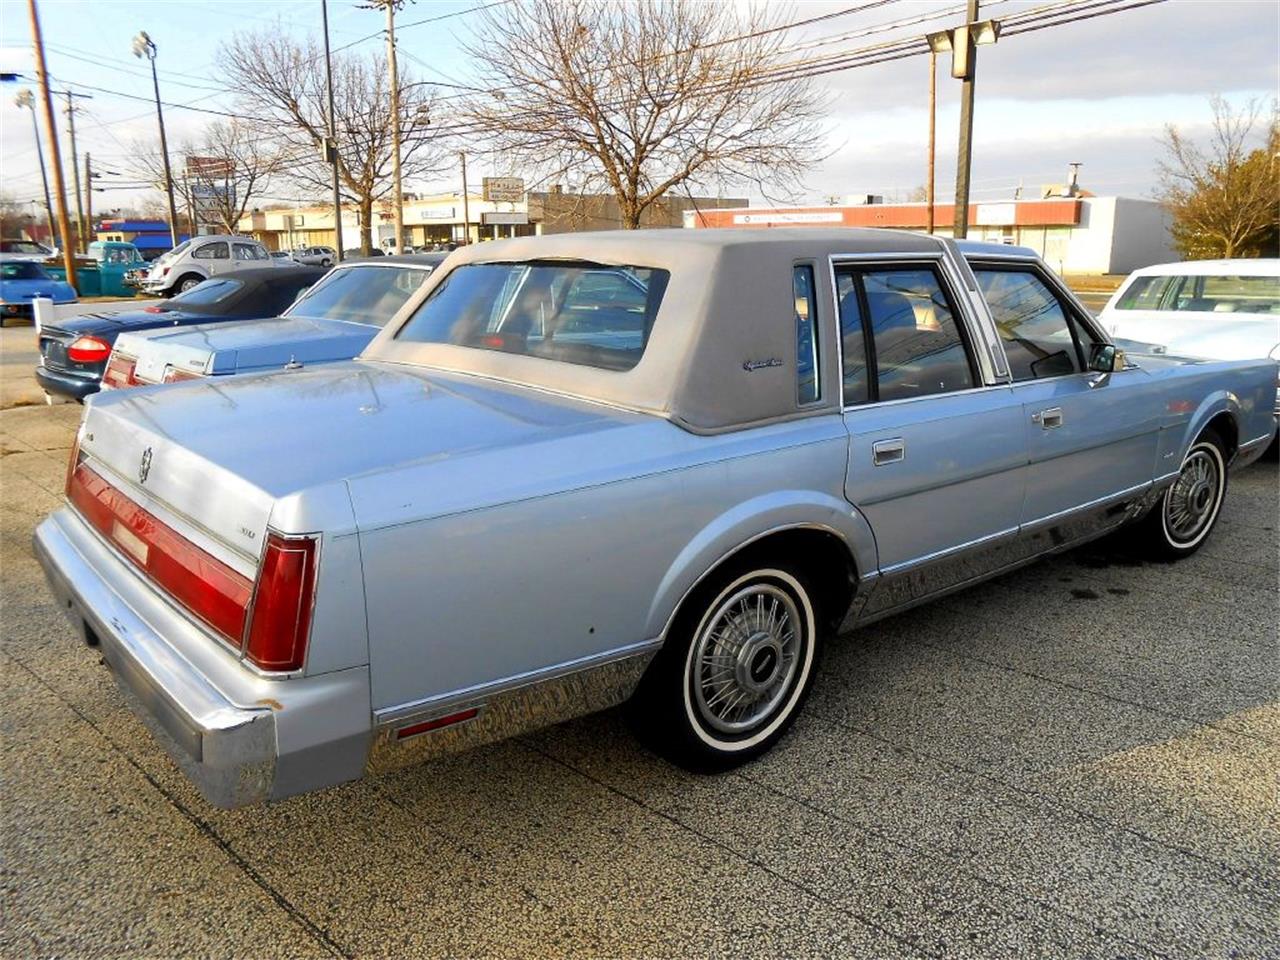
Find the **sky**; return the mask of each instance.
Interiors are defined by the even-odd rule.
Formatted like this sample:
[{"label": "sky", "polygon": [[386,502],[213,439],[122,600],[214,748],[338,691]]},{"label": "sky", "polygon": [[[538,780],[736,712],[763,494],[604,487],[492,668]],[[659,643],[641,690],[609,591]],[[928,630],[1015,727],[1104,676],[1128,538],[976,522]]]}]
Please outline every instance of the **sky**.
[{"label": "sky", "polygon": [[[1161,133],[1169,123],[1198,138],[1209,132],[1209,95],[1221,94],[1238,107],[1254,99],[1270,104],[1280,86],[1280,0],[1169,0],[1159,4],[1014,36],[980,49],[977,71],[972,194],[975,200],[1009,198],[1020,184],[1034,197],[1042,184],[1063,182],[1069,161],[1081,161],[1081,185],[1099,195],[1153,196]],[[168,103],[233,112],[235,96],[226,90],[215,66],[216,49],[238,30],[266,29],[277,23],[292,35],[320,34],[320,0],[38,0],[49,70],[59,88],[90,94],[77,115],[77,149],[91,152],[95,168],[104,172],[94,199],[95,212],[138,202],[146,193],[109,186],[137,180],[132,145],[157,139],[149,67],[131,54],[131,38],[145,29],[157,44],[161,98]],[[789,201],[806,202],[866,193],[903,197],[925,181],[928,57],[919,56],[818,78],[828,95],[827,150]],[[788,20],[841,14],[787,33],[788,45],[843,37],[822,50],[852,49],[885,39],[910,37],[958,23],[958,0],[895,0],[859,12],[841,13],[861,4],[808,0],[788,5]],[[420,79],[465,83],[472,78],[459,48],[478,18],[467,11],[481,0],[417,0],[406,5],[398,23],[443,17],[435,22],[397,29],[402,66]],[[25,201],[41,195],[30,114],[12,102],[22,83],[0,86],[0,193]],[[945,56],[939,61],[937,189],[943,199],[954,189],[960,82],[950,78]],[[352,0],[328,0],[333,46],[373,52],[382,44],[383,15]],[[26,0],[0,0],[0,70],[35,75]],[[164,114],[171,146],[197,134],[210,115],[170,105]],[[984,0],[981,16],[998,18],[1051,1]],[[407,184],[405,189],[457,189],[461,177],[451,174],[433,182]],[[278,183],[262,202],[298,200],[296,188]],[[865,32],[891,22],[940,15],[893,31]],[[469,177],[512,172],[472,161]],[[719,193],[752,196],[753,191],[729,186]]]}]

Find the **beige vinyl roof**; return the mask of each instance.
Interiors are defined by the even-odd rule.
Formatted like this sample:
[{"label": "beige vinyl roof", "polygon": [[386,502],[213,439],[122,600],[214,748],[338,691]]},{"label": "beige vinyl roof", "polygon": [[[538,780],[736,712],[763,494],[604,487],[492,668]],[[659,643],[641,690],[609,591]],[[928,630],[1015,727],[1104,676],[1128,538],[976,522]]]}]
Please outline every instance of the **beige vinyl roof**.
[{"label": "beige vinyl roof", "polygon": [[[815,265],[822,358],[823,402],[804,410],[838,407],[839,382],[831,311],[835,310],[826,263],[832,255],[942,254],[942,242],[924,235],[891,230],[804,227],[736,230],[647,230],[564,234],[487,242],[462,248],[451,254],[362,354],[365,359],[401,362],[501,379],[667,417],[689,430],[710,432],[797,415],[796,336],[792,268],[809,261]],[[443,278],[462,264],[559,259],[669,270],[670,280],[643,357],[632,370],[615,371],[541,358],[447,344],[398,341],[394,336]],[[780,359],[781,364],[747,369],[747,365]]]}]

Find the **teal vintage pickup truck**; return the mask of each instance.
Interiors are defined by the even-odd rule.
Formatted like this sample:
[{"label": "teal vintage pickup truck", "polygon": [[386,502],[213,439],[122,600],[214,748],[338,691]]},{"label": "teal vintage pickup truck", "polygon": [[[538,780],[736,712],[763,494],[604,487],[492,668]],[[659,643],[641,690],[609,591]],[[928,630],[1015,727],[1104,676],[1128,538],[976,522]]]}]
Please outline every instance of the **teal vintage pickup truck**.
[{"label": "teal vintage pickup truck", "polygon": [[[124,283],[125,274],[143,268],[147,265],[134,243],[122,241],[95,241],[88,246],[87,257],[77,257],[77,290],[80,296],[106,296],[131,297],[137,295],[137,289]],[[44,267],[51,277],[61,280],[66,280],[65,267],[60,259],[45,262]]]}]

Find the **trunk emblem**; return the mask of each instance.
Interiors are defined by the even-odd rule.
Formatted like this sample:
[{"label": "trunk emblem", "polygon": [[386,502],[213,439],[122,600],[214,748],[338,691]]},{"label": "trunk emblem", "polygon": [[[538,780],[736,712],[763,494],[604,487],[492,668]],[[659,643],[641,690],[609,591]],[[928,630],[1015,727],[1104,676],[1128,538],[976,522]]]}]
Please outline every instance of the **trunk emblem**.
[{"label": "trunk emblem", "polygon": [[147,447],[144,451],[142,455],[138,470],[139,482],[145,484],[150,471],[153,455],[152,447]]}]

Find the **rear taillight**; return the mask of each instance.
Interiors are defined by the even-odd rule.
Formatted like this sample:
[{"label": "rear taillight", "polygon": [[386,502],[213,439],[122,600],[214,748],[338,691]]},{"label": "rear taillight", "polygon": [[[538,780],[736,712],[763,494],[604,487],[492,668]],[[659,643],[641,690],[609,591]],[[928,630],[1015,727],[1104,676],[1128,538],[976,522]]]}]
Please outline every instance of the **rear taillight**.
[{"label": "rear taillight", "polygon": [[87,335],[78,337],[67,349],[67,356],[71,361],[79,363],[94,363],[104,361],[111,352],[111,345],[97,337]]},{"label": "rear taillight", "polygon": [[137,385],[138,381],[135,379],[136,359],[116,352],[112,354],[102,378],[103,388],[118,387],[127,387]]},{"label": "rear taillight", "polygon": [[246,658],[261,669],[269,671],[293,671],[302,668],[305,658],[310,628],[317,562],[317,539],[313,537],[290,537],[268,531],[253,599],[252,611],[244,648]]},{"label": "rear taillight", "polygon": [[171,365],[167,365],[162,380],[165,383],[170,383],[196,379],[202,379],[203,373],[189,371],[177,368]]},{"label": "rear taillight", "polygon": [[250,580],[195,545],[143,508],[125,496],[85,463],[81,462],[73,467],[68,493],[70,499],[83,517],[155,583],[238,651],[242,647],[247,609],[253,586]]}]

